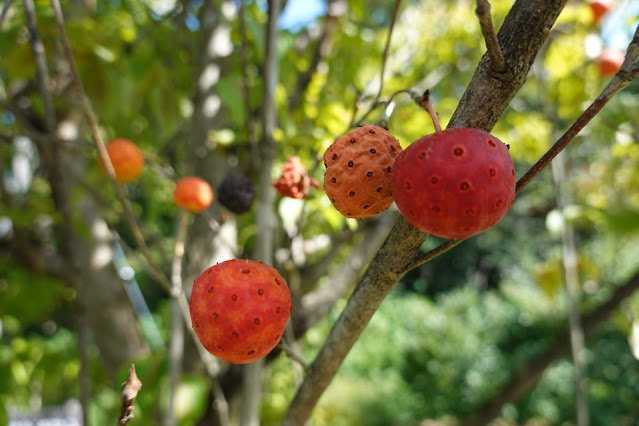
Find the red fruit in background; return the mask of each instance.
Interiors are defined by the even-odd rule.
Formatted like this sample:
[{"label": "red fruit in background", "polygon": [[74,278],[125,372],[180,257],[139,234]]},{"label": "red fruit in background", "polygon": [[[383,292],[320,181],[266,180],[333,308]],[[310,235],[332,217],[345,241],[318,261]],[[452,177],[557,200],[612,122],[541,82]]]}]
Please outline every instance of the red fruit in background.
[{"label": "red fruit in background", "polygon": [[201,212],[209,206],[213,200],[214,196],[213,192],[209,184],[204,180],[195,176],[188,176],[180,179],[178,182],[174,191],[174,203],[179,207],[194,213]]},{"label": "red fruit in background", "polygon": [[596,61],[598,65],[599,69],[601,75],[605,77],[609,77],[615,74],[621,67],[625,58],[625,54],[621,50],[614,48],[606,48],[600,54]]},{"label": "red fruit in background", "polygon": [[[138,178],[141,174],[144,168],[145,162],[144,157],[142,153],[135,143],[127,139],[119,138],[111,141],[106,145],[106,149],[113,167],[117,181],[123,183],[128,183]],[[105,169],[104,164],[100,161],[99,164],[100,168],[104,173]]]},{"label": "red fruit in background", "polygon": [[589,5],[593,15],[593,23],[596,24],[600,21],[603,16],[613,8],[614,4],[613,0],[593,0],[589,2]]},{"label": "red fruit in background", "polygon": [[311,179],[308,175],[298,156],[292,156],[288,158],[283,167],[283,174],[278,180],[271,183],[282,196],[300,199],[307,196],[311,186],[319,188],[319,184],[315,179]]},{"label": "red fruit in background", "polygon": [[436,236],[452,239],[464,239],[488,229],[498,222],[511,207],[515,196],[515,171],[507,147],[498,139],[483,130],[469,128],[456,128],[438,132],[425,136],[411,144],[397,159],[392,174],[392,184],[395,194],[395,201],[402,215],[414,226]]},{"label": "red fruit in background", "polygon": [[383,128],[371,125],[365,125],[337,138],[335,142],[324,152],[324,163],[326,167],[324,178],[324,187],[327,195],[337,210],[343,215],[350,218],[364,218],[373,216],[388,208],[393,201],[393,192],[390,180],[392,167],[398,155],[403,151],[396,138]]},{"label": "red fruit in background", "polygon": [[261,262],[235,259],[219,263],[207,269],[195,280],[190,299],[189,308],[194,330],[203,346],[215,356],[230,363],[242,364],[254,361],[267,355],[280,341],[292,309],[290,291],[277,270]]}]

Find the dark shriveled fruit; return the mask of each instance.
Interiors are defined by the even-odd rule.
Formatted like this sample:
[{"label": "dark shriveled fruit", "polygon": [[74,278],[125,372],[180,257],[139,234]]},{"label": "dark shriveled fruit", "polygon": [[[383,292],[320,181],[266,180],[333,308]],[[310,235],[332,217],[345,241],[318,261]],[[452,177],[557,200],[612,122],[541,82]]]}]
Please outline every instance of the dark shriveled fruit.
[{"label": "dark shriveled fruit", "polygon": [[391,179],[396,204],[403,216],[414,226],[435,236],[452,239],[464,239],[486,230],[496,224],[511,207],[515,196],[515,172],[507,146],[495,137],[482,130],[470,128],[457,128],[437,132],[423,137],[412,144],[399,156],[394,165]]},{"label": "dark shriveled fruit", "polygon": [[265,356],[277,345],[281,338],[292,309],[290,291],[277,270],[263,263],[255,261],[234,259],[219,263],[205,270],[195,281],[189,302],[190,314],[195,333],[204,347],[215,356],[229,363],[242,364],[252,362]]},{"label": "dark shriveled fruit", "polygon": [[302,164],[301,160],[299,156],[290,156],[283,166],[283,173],[277,181],[272,182],[272,186],[279,192],[281,196],[299,199],[304,198],[309,194],[310,187],[319,188],[319,182],[316,180],[309,177],[305,168]]},{"label": "dark shriveled fruit", "polygon": [[249,178],[240,174],[228,174],[217,189],[217,196],[219,203],[235,214],[241,214],[250,211],[256,193],[253,185]]}]

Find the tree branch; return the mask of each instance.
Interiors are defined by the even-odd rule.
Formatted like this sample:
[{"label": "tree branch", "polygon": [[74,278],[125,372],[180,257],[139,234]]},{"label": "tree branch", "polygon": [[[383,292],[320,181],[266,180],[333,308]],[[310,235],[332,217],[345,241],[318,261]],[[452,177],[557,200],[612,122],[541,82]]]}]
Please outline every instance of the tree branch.
[{"label": "tree branch", "polygon": [[369,263],[388,234],[397,216],[388,212],[380,220],[374,229],[369,230],[362,241],[350,251],[348,259],[341,264],[339,268],[329,275],[326,285],[302,297],[300,311],[297,316],[299,321],[295,326],[295,334],[297,338],[311,328],[332,309],[336,302],[347,294],[360,274],[363,267]]},{"label": "tree branch", "polygon": [[120,185],[116,180],[115,173],[108,154],[103,140],[100,134],[97,121],[90,102],[87,96],[80,78],[68,36],[66,32],[63,15],[59,0],[51,0],[54,11],[56,24],[58,28],[63,47],[64,53],[68,63],[72,78],[73,86],[80,98],[82,110],[87,120],[92,133],[93,140],[98,151],[101,160],[105,167],[105,170],[111,182],[119,202],[122,206],[123,210],[124,218],[133,235],[136,244],[150,266],[152,266],[153,277],[169,294],[173,296],[171,284],[169,280],[160,270],[153,260],[132,212],[130,205],[124,194]]},{"label": "tree branch", "polygon": [[399,10],[401,5],[401,0],[395,0],[395,3],[390,23],[385,46],[383,53],[380,74],[380,79],[379,88],[373,104],[376,104],[380,97],[383,90],[384,80],[385,71],[388,59],[390,48],[390,44],[393,31],[398,15]]},{"label": "tree branch", "polygon": [[[545,370],[554,362],[570,354],[570,330],[567,328],[557,336],[553,344],[544,351],[525,363],[516,368],[508,381],[502,386],[500,391],[489,401],[463,421],[463,426],[480,426],[488,424],[493,419],[499,415],[503,406],[509,403],[515,403],[532,391],[542,377]],[[617,287],[609,299],[582,316],[582,325],[585,337],[591,337],[596,331],[598,326],[606,320],[623,301],[639,289],[639,270],[627,282]]]},{"label": "tree branch", "polygon": [[11,5],[12,1],[13,0],[5,0],[5,3],[2,10],[0,14],[0,28],[1,28],[4,22],[4,20]]},{"label": "tree branch", "polygon": [[[611,80],[595,100],[557,141],[518,181],[516,185],[516,193],[518,193],[536,177],[575,137],[599,112],[615,95],[629,85],[631,81],[639,75],[639,68],[634,65],[639,58],[639,25],[628,48],[625,60],[620,70]],[[425,254],[419,255],[406,267],[410,270],[429,261],[459,244],[464,240],[448,240]]]},{"label": "tree branch", "polygon": [[[305,378],[287,412],[283,424],[288,425],[299,425],[306,421],[322,393],[332,380],[343,360],[384,298],[405,272],[427,235],[410,225],[403,217],[399,217],[384,244],[364,273],[344,310],[334,325],[326,341],[311,366],[313,374]],[[490,131],[523,83],[536,55],[543,44],[558,15],[568,0],[559,0],[540,2],[533,0],[517,0],[506,18],[498,37],[506,60],[511,66],[504,74],[505,79],[496,79],[487,65],[488,58],[485,54],[451,120],[448,127],[475,127]]]},{"label": "tree branch", "polygon": [[241,41],[241,45],[239,54],[241,67],[242,83],[242,89],[244,100],[247,136],[251,151],[251,161],[253,166],[257,168],[260,164],[260,157],[257,142],[257,138],[255,128],[256,119],[254,110],[251,106],[251,91],[253,87],[248,71],[249,67],[248,54],[248,41],[246,23],[246,9],[245,0],[239,0],[239,29]]},{"label": "tree branch", "polygon": [[519,179],[517,183],[516,192],[518,193],[527,185],[551,162],[553,158],[567,146],[574,138],[614,96],[630,84],[631,81],[639,75],[639,68],[634,66],[639,58],[639,25],[635,32],[633,39],[629,45],[624,62],[621,68],[612,78],[597,98],[593,102],[557,142],[532,166],[528,172]]},{"label": "tree branch", "polygon": [[73,86],[80,98],[82,110],[87,120],[92,133],[93,141],[97,148],[109,178],[112,184],[119,202],[122,206],[125,220],[134,237],[136,244],[146,261],[152,276],[171,297],[175,298],[187,328],[190,332],[209,376],[215,381],[219,370],[218,362],[200,343],[191,324],[188,302],[183,291],[179,292],[175,291],[171,282],[154,262],[133,214],[129,203],[124,194],[120,185],[115,178],[115,174],[103,141],[99,132],[97,120],[80,78],[66,30],[62,11],[59,0],[51,0],[54,11],[56,24],[58,28],[63,46],[64,53],[70,68]]},{"label": "tree branch", "polygon": [[499,45],[493,24],[491,14],[491,7],[488,0],[477,0],[476,14],[478,18],[485,41],[490,61],[490,69],[496,73],[501,73],[505,71],[506,67],[505,61]]},{"label": "tree branch", "polygon": [[74,248],[75,235],[71,212],[68,189],[66,183],[68,178],[62,170],[62,156],[58,145],[55,139],[57,120],[54,107],[45,49],[38,31],[35,5],[33,0],[24,0],[23,4],[30,37],[30,43],[35,61],[37,86],[43,103],[45,129],[48,141],[34,139],[44,165],[54,204],[63,219],[58,230],[61,234],[60,243],[60,249],[64,265],[64,279],[77,291],[78,295],[75,310],[75,324],[78,335],[77,345],[80,364],[80,384],[82,413],[83,423],[87,422],[88,417],[90,390],[90,385],[88,353],[89,336],[87,307],[84,296],[86,289],[85,283],[80,278],[77,252]]},{"label": "tree branch", "polygon": [[[563,266],[563,273],[569,312],[569,331],[574,373],[576,417],[578,426],[589,426],[589,417],[587,401],[587,381],[585,368],[584,335],[579,309],[582,296],[581,284],[579,280],[578,259],[578,252],[574,226],[569,220],[564,220],[562,232]],[[566,174],[566,152],[562,151],[551,164],[555,185],[558,210],[565,215],[565,210],[571,201],[565,188]]]},{"label": "tree branch", "polygon": [[[167,413],[164,417],[164,425],[171,426],[176,423],[175,414],[175,401],[176,393],[182,371],[181,370],[184,354],[184,322],[178,301],[174,298],[171,302],[171,329],[169,349],[169,397]],[[173,258],[171,272],[171,279],[174,293],[183,293],[182,264],[185,248],[186,234],[190,213],[180,207],[178,214]]]},{"label": "tree branch", "polygon": [[[262,102],[262,140],[260,144],[261,164],[260,162],[256,246],[255,258],[269,265],[273,264],[274,239],[276,220],[274,209],[274,189],[271,185],[271,173],[276,152],[276,146],[273,134],[276,125],[277,113],[277,105],[275,99],[275,94],[279,80],[279,65],[277,47],[278,33],[277,22],[279,17],[281,5],[280,0],[268,0],[268,20],[266,26],[266,46],[264,68],[264,94]],[[245,366],[243,373],[243,402],[240,422],[241,426],[257,426],[260,422],[259,418],[260,404],[262,393],[262,377],[264,360],[260,359]]]}]

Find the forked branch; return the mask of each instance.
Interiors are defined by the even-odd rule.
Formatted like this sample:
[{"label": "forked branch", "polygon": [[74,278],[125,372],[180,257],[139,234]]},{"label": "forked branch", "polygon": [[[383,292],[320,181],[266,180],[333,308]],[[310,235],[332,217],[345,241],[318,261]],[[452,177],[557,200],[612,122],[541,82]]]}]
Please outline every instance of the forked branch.
[{"label": "forked branch", "polygon": [[633,39],[627,49],[626,56],[621,68],[612,78],[597,98],[593,102],[575,122],[560,138],[531,168],[525,175],[521,177],[517,183],[516,192],[518,193],[528,184],[551,162],[553,158],[567,146],[574,138],[614,96],[630,84],[631,81],[639,75],[639,66],[636,65],[639,58],[639,25],[635,32]]},{"label": "forked branch", "polygon": [[[639,25],[632,40],[628,47],[625,60],[620,70],[614,76],[595,100],[545,154],[519,179],[516,185],[516,193],[520,192],[527,185],[556,157],[601,110],[615,95],[629,85],[631,81],[639,75],[639,66],[635,65],[639,57]],[[459,244],[462,240],[448,240],[426,253],[417,256],[407,267],[406,272],[429,261]]]},{"label": "forked branch", "polygon": [[[403,217],[399,217],[385,242],[366,270],[311,366],[313,374],[304,379],[283,420],[283,425],[299,425],[305,422],[325,389],[329,385],[344,359],[385,297],[405,272],[426,238],[426,234],[410,225]],[[495,79],[486,67],[480,64],[459,105],[450,122],[448,127],[464,127],[471,123],[477,128],[490,131],[523,84],[533,62],[567,0],[539,2],[535,0],[516,0],[501,29],[502,51],[512,65],[508,70],[506,79]],[[490,102],[490,108],[486,108],[486,102]]]}]

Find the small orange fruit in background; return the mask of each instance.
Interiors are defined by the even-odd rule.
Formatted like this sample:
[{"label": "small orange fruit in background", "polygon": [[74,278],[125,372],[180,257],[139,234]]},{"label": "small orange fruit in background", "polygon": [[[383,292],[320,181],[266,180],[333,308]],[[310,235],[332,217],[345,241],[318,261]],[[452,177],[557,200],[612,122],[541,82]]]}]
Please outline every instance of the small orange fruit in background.
[{"label": "small orange fruit in background", "polygon": [[625,54],[621,50],[614,48],[605,48],[598,57],[596,61],[598,65],[599,69],[601,75],[605,77],[609,77],[613,75],[618,72],[622,65],[625,58]]},{"label": "small orange fruit in background", "polygon": [[595,24],[599,23],[603,16],[609,12],[614,6],[614,0],[593,0],[589,2],[589,6],[592,12],[593,22]]},{"label": "small orange fruit in background", "polygon": [[[106,145],[106,149],[113,167],[115,174],[116,180],[121,183],[128,183],[138,178],[141,174],[144,168],[145,163],[144,156],[136,144],[129,140],[124,138],[118,138],[113,140]],[[101,170],[105,172],[104,164],[100,160],[99,165]]]},{"label": "small orange fruit in background", "polygon": [[210,185],[204,180],[195,176],[188,176],[180,179],[178,182],[174,191],[174,201],[177,206],[191,212],[197,213],[206,209],[211,203],[214,197],[213,191]]}]

